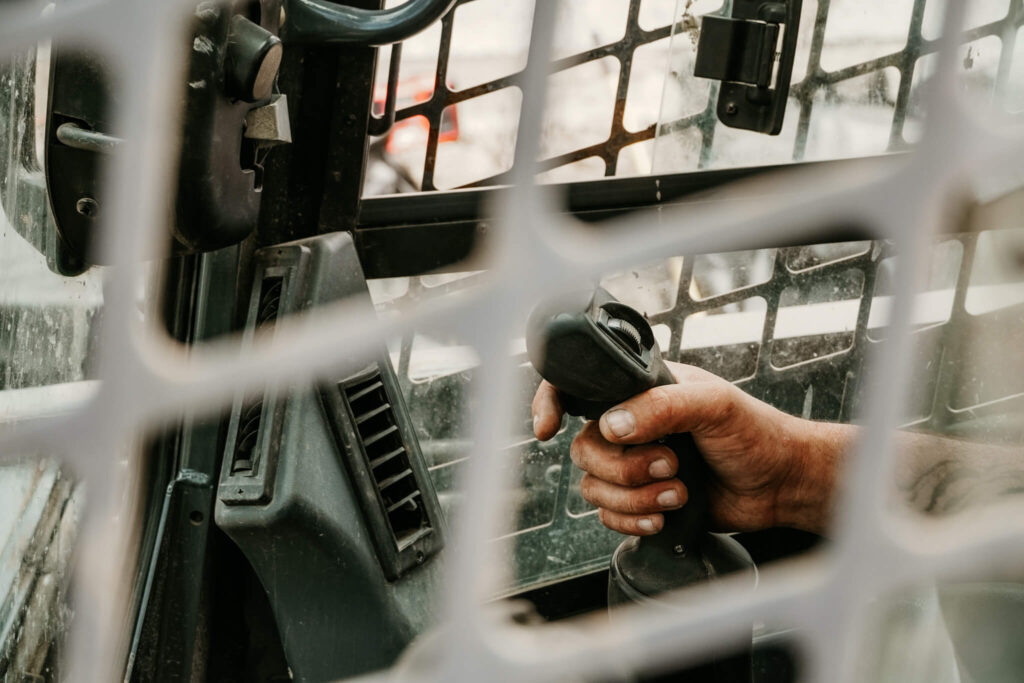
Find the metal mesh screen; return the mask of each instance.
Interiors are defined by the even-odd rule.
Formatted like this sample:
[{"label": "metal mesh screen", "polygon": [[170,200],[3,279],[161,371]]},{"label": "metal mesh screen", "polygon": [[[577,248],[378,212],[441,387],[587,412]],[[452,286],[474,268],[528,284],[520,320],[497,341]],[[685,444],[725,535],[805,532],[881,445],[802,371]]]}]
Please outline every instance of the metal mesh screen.
[{"label": "metal mesh screen", "polygon": [[[886,338],[892,273],[898,262],[891,243],[878,241],[680,257],[605,278],[601,283],[620,299],[647,313],[667,358],[710,370],[785,412],[815,420],[850,422],[862,407],[865,360]],[[968,293],[1012,284],[985,284],[972,277],[979,235],[966,233],[938,242],[929,249],[930,281],[919,297],[914,322],[913,393],[902,420],[903,427],[957,436],[988,432],[988,438],[1007,439],[1024,381],[994,379],[997,373],[1017,378],[1017,358],[1005,355],[1001,369],[962,368],[964,340],[973,340],[972,357],[997,355],[1002,333],[1009,333],[1016,298],[985,311],[969,311]],[[568,444],[583,422],[569,419],[563,432],[549,444],[533,440],[530,416],[523,414],[503,457],[517,460],[518,515],[514,532],[503,540],[513,553],[515,569],[510,582],[498,592],[507,593],[604,567],[621,537],[599,525],[595,509],[579,495],[580,472],[569,459]],[[469,426],[461,417],[475,377],[476,356],[471,349],[448,340],[412,335],[405,337],[394,358],[437,485],[447,496],[458,497],[458,472],[470,455]],[[404,294],[381,297],[383,312],[406,310],[425,299],[455,295],[480,283],[482,275],[445,276],[410,279]],[[523,354],[517,355],[523,411],[527,407],[538,380]],[[992,271],[992,253],[984,254],[979,267],[984,272]]]},{"label": "metal mesh screen", "polygon": [[[872,81],[864,89],[872,104],[888,112],[888,138],[871,144],[875,152],[905,150],[917,134],[909,129],[920,119],[920,92],[938,47],[933,24],[938,23],[926,11],[926,0],[907,0],[909,26],[898,10],[886,16],[906,36],[900,49],[863,61],[834,65],[823,59],[828,34],[837,31],[856,9],[849,3],[824,0],[804,3],[799,66],[791,91],[786,127],[782,137],[790,151],[778,160],[833,157],[829,150],[807,152],[813,120],[822,103],[844,100],[843,85],[862,80]],[[715,153],[738,143],[718,121],[715,112],[719,86],[708,82],[688,92],[684,110],[691,113],[679,116],[669,108],[663,108],[661,121],[636,130],[624,123],[637,49],[673,35],[673,52],[678,56],[690,53],[699,31],[701,4],[685,0],[676,4],[675,23],[646,29],[641,24],[642,0],[630,0],[622,39],[551,62],[552,74],[612,57],[618,65],[613,114],[606,138],[541,160],[538,169],[542,172],[587,160],[601,160],[605,177],[618,174],[620,153],[629,146],[662,137],[691,136],[698,144],[686,150],[687,167],[706,168],[758,162],[754,159],[740,161]],[[439,39],[437,69],[428,99],[396,109],[395,120],[399,122],[422,116],[430,129],[425,142],[421,190],[449,189],[434,182],[447,117],[462,104],[522,86],[523,70],[460,90],[448,79],[453,31],[460,15],[456,10],[444,18]],[[958,41],[970,50],[964,54],[964,71],[983,83],[975,86],[977,98],[1004,103],[1011,85],[1011,69],[1020,27],[1024,25],[1024,11],[1019,0],[1012,0],[998,19],[992,20],[990,11],[961,33]],[[684,59],[664,74],[669,81],[692,81],[692,64]],[[511,177],[512,169],[461,186],[472,187],[506,183]],[[656,172],[676,171],[675,161],[658,161],[656,152]],[[756,134],[742,133],[744,146],[757,148]],[[667,64],[657,61],[643,66],[663,70]],[[988,38],[997,38],[998,45],[981,42]],[[462,0],[458,8],[479,0]],[[894,72],[891,84],[885,72]],[[394,65],[391,76],[399,77]]]},{"label": "metal mesh screen", "polygon": [[[792,161],[806,159],[812,121],[821,102],[838,97],[837,89],[854,80],[874,77],[879,87],[870,95],[893,111],[887,151],[903,151],[914,138],[907,130],[909,122],[920,116],[920,88],[931,65],[926,59],[940,48],[934,35],[926,36],[924,32],[927,0],[914,0],[910,10],[905,42],[900,49],[866,61],[830,68],[822,60],[827,34],[841,22],[850,18],[851,3],[820,0],[816,3],[805,4],[801,31],[808,30],[805,75],[791,85],[789,118],[798,113],[795,121],[787,121],[787,127],[796,126],[793,132]],[[1014,0],[1007,5],[1005,14],[998,19],[974,25],[959,35],[959,43],[967,45],[991,36],[999,39],[998,56],[995,60],[995,73],[978,76],[992,81],[975,93],[979,106],[988,98],[1001,103],[1010,82],[1010,71],[1019,29],[1024,23],[1021,3]],[[663,123],[661,134],[672,134],[695,128],[700,132],[700,168],[710,165],[716,134],[725,129],[716,122],[717,87],[714,87],[705,108],[695,115]],[[899,71],[894,93],[887,90],[883,72],[891,68]],[[834,9],[845,10],[843,15],[834,18]],[[965,54],[965,62],[970,62],[972,53]],[[964,63],[965,72],[972,67]]]},{"label": "metal mesh screen", "polygon": [[[623,36],[617,41],[554,61],[550,72],[556,73],[611,57],[619,63],[614,109],[609,134],[601,142],[567,152],[542,162],[541,169],[546,170],[594,157],[604,162],[604,175],[615,176],[620,151],[627,146],[655,138],[656,125],[652,124],[639,131],[628,131],[623,122],[634,54],[638,48],[670,36],[673,26],[666,25],[648,30],[640,25],[641,0],[630,0]],[[475,0],[460,0],[456,8],[442,19],[437,69],[430,98],[398,109],[395,113],[396,123],[422,115],[429,124],[421,187],[423,191],[436,190],[435,171],[445,112],[466,102],[510,88],[521,88],[525,69],[463,89],[453,88],[448,76],[453,31],[459,16],[458,10]],[[506,183],[511,176],[507,172],[473,182],[468,187]]]}]

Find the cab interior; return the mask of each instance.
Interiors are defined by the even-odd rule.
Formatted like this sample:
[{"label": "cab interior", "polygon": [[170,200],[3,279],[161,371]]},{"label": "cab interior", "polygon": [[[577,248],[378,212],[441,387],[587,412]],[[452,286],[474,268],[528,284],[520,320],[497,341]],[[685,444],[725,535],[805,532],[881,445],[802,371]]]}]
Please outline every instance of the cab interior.
[{"label": "cab interior", "polygon": [[[174,149],[164,257],[154,260],[139,297],[139,313],[185,350],[232,338],[241,347],[272,336],[282,321],[343,303],[387,319],[473,291],[488,275],[479,256],[496,243],[493,209],[509,196],[533,31],[533,2],[354,0],[348,20],[327,0],[260,0],[199,4],[187,24]],[[125,629],[124,680],[331,681],[384,670],[436,627],[454,520],[464,513],[463,475],[472,458],[473,387],[481,378],[478,352],[463,338],[434,326],[400,333],[312,382],[241,392],[217,411],[172,416],[160,431],[140,435],[139,516]],[[671,215],[685,231],[687,211],[770,203],[814,175],[848,167],[878,172],[900,166],[920,138],[928,78],[942,24],[938,0],[876,3],[810,2],[571,0],[557,14],[537,181],[559,200],[552,221],[571,216],[598,237],[625,216]],[[0,193],[5,220],[0,247],[5,295],[0,308],[0,421],[15,424],[76,407],[97,391],[96,356],[110,266],[96,259],[106,209],[105,164],[119,152],[117,72],[102,54],[56,40],[6,58],[0,82]],[[849,422],[863,413],[869,361],[884,344],[899,251],[866,226],[839,219],[808,241],[765,239],[753,227],[741,249],[715,254],[668,254],[591,282],[644,313],[666,358],[708,369],[785,412],[815,420]],[[1024,356],[1007,347],[1024,318],[1024,276],[998,266],[1004,252],[1020,248],[1020,190],[983,178],[925,247],[929,269],[912,325],[916,351],[904,427],[966,439],[1019,445]],[[556,622],[607,611],[609,559],[623,537],[605,528],[582,496],[568,446],[584,421],[567,417],[556,439],[541,444],[533,436],[529,404],[540,379],[520,338],[509,340],[517,387],[506,448],[492,462],[506,480],[507,529],[489,549],[508,564],[489,597],[524,623]],[[4,675],[46,681],[73,675],[62,667],[63,640],[75,521],[89,495],[70,469],[42,459],[4,467],[11,508],[0,661]],[[960,50],[962,89],[981,111],[993,106],[1018,122],[1024,104],[1024,53],[1008,41],[1024,27],[1022,2],[973,2]],[[801,681],[801,655],[787,628],[762,622],[754,626],[751,682]],[[789,528],[734,535],[760,567],[821,551],[828,540]],[[753,76],[736,65],[752,51],[722,38],[774,26],[770,54]],[[696,680],[691,670],[644,671],[635,680]]]}]

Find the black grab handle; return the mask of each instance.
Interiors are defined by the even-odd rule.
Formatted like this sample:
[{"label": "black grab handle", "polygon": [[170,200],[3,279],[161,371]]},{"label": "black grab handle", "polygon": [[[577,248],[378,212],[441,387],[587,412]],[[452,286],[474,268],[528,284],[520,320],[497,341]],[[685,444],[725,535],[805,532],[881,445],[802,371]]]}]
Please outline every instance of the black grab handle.
[{"label": "black grab handle", "polygon": [[409,0],[400,6],[384,10],[370,10],[346,6],[325,0],[288,0],[285,6],[285,20],[281,30],[283,40],[287,43],[342,43],[381,46],[401,42],[422,31],[441,18],[453,7],[457,0]]}]

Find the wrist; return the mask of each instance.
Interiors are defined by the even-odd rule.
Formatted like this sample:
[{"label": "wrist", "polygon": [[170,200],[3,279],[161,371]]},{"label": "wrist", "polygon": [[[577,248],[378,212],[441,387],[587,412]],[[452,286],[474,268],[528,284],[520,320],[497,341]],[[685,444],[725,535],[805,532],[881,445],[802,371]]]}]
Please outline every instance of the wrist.
[{"label": "wrist", "polygon": [[838,472],[842,458],[854,438],[856,428],[849,425],[811,421],[786,415],[783,443],[790,466],[780,486],[777,507],[778,525],[821,534],[825,533],[831,521],[835,497]]}]

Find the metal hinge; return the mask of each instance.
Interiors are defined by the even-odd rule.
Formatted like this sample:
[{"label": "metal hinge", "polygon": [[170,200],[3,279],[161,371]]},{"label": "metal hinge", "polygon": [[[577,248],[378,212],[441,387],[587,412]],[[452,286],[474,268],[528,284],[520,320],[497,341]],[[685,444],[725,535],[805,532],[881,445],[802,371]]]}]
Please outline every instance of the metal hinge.
[{"label": "metal hinge", "polygon": [[718,118],[727,126],[776,135],[781,132],[794,62],[802,0],[766,2],[762,0],[733,0],[732,17],[708,15],[703,18],[694,71],[695,76],[722,81],[717,108]]}]

